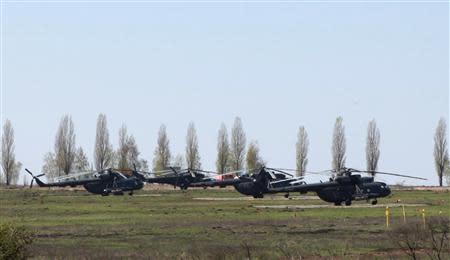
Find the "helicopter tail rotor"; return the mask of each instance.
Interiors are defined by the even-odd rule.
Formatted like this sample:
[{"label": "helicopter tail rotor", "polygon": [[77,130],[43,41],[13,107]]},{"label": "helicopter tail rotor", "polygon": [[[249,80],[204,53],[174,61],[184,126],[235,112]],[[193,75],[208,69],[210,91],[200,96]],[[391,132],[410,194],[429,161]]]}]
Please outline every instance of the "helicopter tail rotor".
[{"label": "helicopter tail rotor", "polygon": [[33,186],[35,179],[38,183],[38,184],[42,183],[38,178],[43,176],[46,174],[40,174],[36,176],[30,171],[28,169],[24,169],[32,176],[32,180],[31,180],[29,188],[31,189]]}]

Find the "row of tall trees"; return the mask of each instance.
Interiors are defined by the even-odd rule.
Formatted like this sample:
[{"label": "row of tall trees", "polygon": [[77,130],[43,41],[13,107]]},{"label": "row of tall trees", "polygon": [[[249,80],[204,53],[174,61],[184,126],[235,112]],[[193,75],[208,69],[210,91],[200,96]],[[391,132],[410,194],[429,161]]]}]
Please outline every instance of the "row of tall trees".
[{"label": "row of tall trees", "polygon": [[157,145],[154,152],[153,167],[153,171],[161,171],[166,169],[170,166],[181,167],[179,168],[187,167],[193,169],[201,169],[200,155],[198,142],[198,138],[195,126],[193,122],[189,123],[186,139],[185,156],[178,154],[172,160],[172,155],[170,149],[170,144],[165,125],[161,125],[158,134],[157,141]]},{"label": "row of tall trees", "polygon": [[53,151],[48,152],[44,157],[44,164],[42,170],[50,179],[62,175],[66,175],[75,171],[85,171],[89,170],[91,166],[85,153],[82,147],[76,147],[76,137],[74,124],[70,115],[64,115],[59,124],[55,138],[55,141]]},{"label": "row of tall trees", "polygon": [[[334,171],[338,172],[345,167],[346,153],[346,145],[345,128],[343,124],[343,118],[339,116],[336,120],[333,133],[331,153],[332,153],[332,161],[331,166]],[[375,120],[369,122],[367,131],[366,146],[366,165],[367,171],[376,171],[378,167],[378,163],[380,155],[380,133]],[[307,132],[304,126],[300,126],[297,137],[296,150],[296,159],[297,175],[302,176],[305,174],[308,162],[308,158],[309,140]]]},{"label": "row of tall trees", "polygon": [[[216,172],[223,173],[230,171],[237,171],[245,169],[243,168],[252,169],[257,168],[264,164],[259,152],[259,147],[256,141],[251,142],[246,153],[246,136],[241,119],[237,117],[234,122],[231,133],[231,141],[229,138],[226,126],[222,123],[219,130],[217,140],[217,149]],[[188,127],[186,139],[185,159],[179,154],[172,160],[169,144],[169,138],[168,138],[165,125],[161,125],[158,135],[156,148],[154,153],[153,170],[158,171],[164,170],[171,165],[180,167],[185,166],[194,169],[200,169],[201,167],[198,138],[194,123],[191,122]]]},{"label": "row of tall trees", "polygon": [[[118,147],[114,150],[110,141],[107,119],[104,114],[99,114],[97,122],[96,135],[94,151],[94,162],[90,164],[88,157],[82,148],[76,146],[76,136],[73,121],[69,115],[65,115],[60,121],[55,138],[54,148],[44,156],[44,163],[42,171],[50,178],[75,172],[93,170],[99,170],[111,167],[126,169],[135,167],[142,170],[148,170],[148,162],[140,157],[140,153],[134,136],[129,134],[125,125],[120,128]],[[237,117],[234,121],[231,131],[231,138],[229,138],[226,125],[222,123],[218,131],[216,171],[222,173],[233,171],[256,169],[266,164],[260,155],[260,149],[257,141],[251,141],[248,146],[246,136],[241,118]],[[170,144],[165,125],[161,125],[158,133],[157,144],[154,153],[153,170],[158,171],[163,170],[170,166],[187,167],[200,170],[201,166],[197,132],[194,123],[191,122],[188,127],[186,138],[185,156],[179,154],[173,157],[170,151]],[[3,127],[0,182],[7,185],[16,184],[22,165],[15,159],[14,130],[10,121],[6,120]],[[442,186],[444,177],[450,178],[450,165],[448,152],[447,131],[446,119],[440,118],[434,137],[434,162],[439,181],[439,185]],[[332,154],[332,168],[338,172],[345,167],[346,153],[346,143],[345,130],[342,117],[338,117],[335,123],[331,150]],[[380,154],[380,132],[374,119],[368,123],[366,143],[366,170],[371,171],[377,171]],[[304,175],[306,171],[308,162],[309,137],[305,127],[301,126],[298,130],[296,148],[296,164],[298,175]]]},{"label": "row of tall trees", "polygon": [[125,125],[122,126],[119,132],[119,144],[117,150],[114,150],[110,142],[109,133],[107,125],[107,119],[104,114],[100,114],[97,120],[97,124],[94,151],[94,163],[90,164],[88,157],[82,148],[76,146],[76,136],[73,122],[70,116],[66,114],[61,120],[57,132],[53,151],[47,153],[44,158],[44,164],[42,170],[50,179],[59,176],[68,174],[72,172],[79,172],[92,170],[94,169],[99,170],[111,167],[126,169],[137,167],[138,169],[147,170],[148,168],[146,160],[140,158],[140,153],[137,144],[133,135],[129,135]]},{"label": "row of tall trees", "polygon": [[236,117],[232,126],[230,143],[228,140],[228,135],[226,126],[222,123],[218,133],[217,142],[217,150],[216,171],[221,174],[230,171],[239,171],[244,169],[251,170],[256,169],[264,165],[264,161],[260,155],[260,149],[257,141],[253,140],[250,143],[246,152],[246,144],[247,140],[242,121],[240,117]]}]

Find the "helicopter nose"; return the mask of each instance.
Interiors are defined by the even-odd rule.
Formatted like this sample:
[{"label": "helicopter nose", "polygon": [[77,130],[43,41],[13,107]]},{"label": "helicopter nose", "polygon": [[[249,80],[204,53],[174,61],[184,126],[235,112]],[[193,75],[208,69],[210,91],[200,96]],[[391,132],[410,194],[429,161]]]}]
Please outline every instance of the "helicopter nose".
[{"label": "helicopter nose", "polygon": [[391,194],[391,190],[390,187],[386,186],[385,190],[385,194],[383,195],[388,196]]}]

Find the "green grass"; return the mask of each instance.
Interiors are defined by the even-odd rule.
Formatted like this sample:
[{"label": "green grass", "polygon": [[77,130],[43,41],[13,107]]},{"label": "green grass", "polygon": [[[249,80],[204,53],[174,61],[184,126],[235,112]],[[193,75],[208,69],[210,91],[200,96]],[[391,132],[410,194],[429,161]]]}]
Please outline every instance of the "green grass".
[{"label": "green grass", "polygon": [[[208,259],[213,258],[229,259],[249,257],[263,259],[272,258],[329,257],[354,258],[384,258],[391,253],[396,257],[403,256],[388,238],[386,233],[384,208],[355,208],[349,207],[310,209],[257,209],[255,205],[328,205],[318,199],[296,200],[282,199],[281,195],[262,200],[194,200],[201,197],[216,198],[231,198],[242,197],[236,192],[228,189],[212,190],[188,190],[187,192],[167,190],[150,190],[140,191],[135,194],[147,196],[115,196],[103,197],[89,194],[85,191],[10,189],[0,189],[0,222],[11,222],[29,227],[36,232],[35,240],[31,248],[32,257],[40,259],[53,258],[64,259],[109,258],[168,258]],[[426,204],[422,207],[405,207],[408,221],[420,218],[422,208],[426,211],[427,218],[439,216],[450,216],[450,196],[449,192],[415,191],[394,191],[394,195],[388,198],[379,200],[379,203]],[[401,208],[392,208],[392,224],[401,223],[403,214]]]}]

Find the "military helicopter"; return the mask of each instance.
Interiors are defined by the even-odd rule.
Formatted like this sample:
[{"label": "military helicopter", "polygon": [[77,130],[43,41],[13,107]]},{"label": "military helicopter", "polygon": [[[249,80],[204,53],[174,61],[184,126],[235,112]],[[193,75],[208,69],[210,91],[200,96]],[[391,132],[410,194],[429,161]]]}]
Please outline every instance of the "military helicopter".
[{"label": "military helicopter", "polygon": [[141,172],[142,174],[154,176],[145,178],[145,182],[150,183],[154,183],[174,185],[174,189],[178,187],[182,190],[186,190],[190,187],[200,187],[205,188],[218,186],[223,188],[224,187],[235,184],[242,181],[234,178],[234,175],[229,174],[225,174],[221,175],[214,172],[196,169],[182,169],[178,167],[170,167],[166,170],[157,172],[147,173]]},{"label": "military helicopter", "polygon": [[[350,206],[353,201],[364,200],[371,201],[372,205],[376,205],[378,198],[390,196],[391,192],[389,186],[385,183],[375,181],[373,175],[378,174],[389,175],[408,178],[427,180],[423,178],[393,173],[374,171],[366,171],[349,168],[344,168],[339,171],[325,171],[319,173],[329,172],[333,173],[333,177],[329,181],[325,182],[307,184],[303,182],[292,185],[281,185],[277,187],[272,187],[265,171],[260,171],[251,185],[243,183],[237,186],[236,189],[243,194],[248,195],[252,195],[256,198],[262,198],[264,194],[285,193],[285,197],[289,197],[289,193],[296,192],[303,194],[310,192],[316,192],[319,198],[327,202],[333,203],[337,206],[344,204]],[[364,177],[359,174],[352,173],[368,173],[373,176],[368,177]]]},{"label": "military helicopter", "polygon": [[234,188],[240,193],[245,195],[252,196],[255,198],[263,198],[264,194],[277,193],[272,190],[283,187],[288,187],[305,184],[302,176],[296,177],[282,169],[270,168],[264,166],[258,169],[249,171],[248,173],[245,173],[239,177],[239,181],[234,184]]},{"label": "military helicopter", "polygon": [[95,194],[99,194],[103,196],[107,196],[111,194],[116,195],[122,195],[127,191],[131,196],[135,190],[143,189],[145,177],[136,170],[119,170],[110,168],[105,170],[75,174],[70,174],[59,179],[55,182],[45,183],[38,178],[45,175],[43,174],[35,175],[27,169],[24,169],[33,177],[29,188],[32,188],[34,181],[41,187],[68,187],[66,186],[75,187],[81,185],[89,192]]}]

